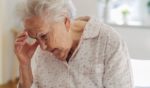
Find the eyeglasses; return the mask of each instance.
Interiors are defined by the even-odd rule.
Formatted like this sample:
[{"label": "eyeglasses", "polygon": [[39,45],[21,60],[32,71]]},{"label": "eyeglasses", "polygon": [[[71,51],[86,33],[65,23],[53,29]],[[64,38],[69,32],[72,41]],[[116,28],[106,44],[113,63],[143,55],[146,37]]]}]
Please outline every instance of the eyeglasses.
[{"label": "eyeglasses", "polygon": [[39,33],[35,36],[37,36],[37,39],[43,40],[47,40],[47,39],[49,32],[42,32],[44,33]]},{"label": "eyeglasses", "polygon": [[38,33],[34,36],[30,34],[30,33],[29,31],[29,36],[31,39],[42,40],[47,40],[47,39],[49,32],[44,32]]}]

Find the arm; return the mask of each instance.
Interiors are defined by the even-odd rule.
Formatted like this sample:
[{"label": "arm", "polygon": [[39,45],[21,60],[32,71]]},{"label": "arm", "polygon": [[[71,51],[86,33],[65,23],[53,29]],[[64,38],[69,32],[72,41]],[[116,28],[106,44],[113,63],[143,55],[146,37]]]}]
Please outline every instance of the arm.
[{"label": "arm", "polygon": [[111,33],[108,33],[108,38],[106,47],[105,52],[105,60],[104,62],[105,64],[103,80],[103,84],[105,88],[133,88],[132,75],[132,73],[130,65],[130,58],[129,56],[127,47],[124,41],[120,39],[120,38],[117,33],[113,32],[109,32]]},{"label": "arm", "polygon": [[27,32],[23,31],[25,32],[22,33],[17,37],[14,45],[15,45],[14,47],[15,53],[18,59],[19,63],[19,72],[20,76],[19,83],[18,87],[21,88],[30,88],[32,84],[33,78],[31,67],[31,58],[33,57],[33,53],[34,54],[36,49],[38,45],[38,42],[37,41],[32,44],[30,44],[27,42],[27,38],[29,37]]},{"label": "arm", "polygon": [[18,86],[17,88],[38,88],[37,79],[38,72],[37,71],[37,64],[38,52],[38,48],[37,50],[33,56],[33,58],[32,58],[30,63],[32,63],[28,66],[26,66],[20,65],[19,67],[20,77],[19,81]]},{"label": "arm", "polygon": [[31,69],[31,65],[23,66],[25,65],[20,65],[19,68],[19,73],[20,77],[19,82],[19,88],[30,88],[32,84],[33,78]]}]

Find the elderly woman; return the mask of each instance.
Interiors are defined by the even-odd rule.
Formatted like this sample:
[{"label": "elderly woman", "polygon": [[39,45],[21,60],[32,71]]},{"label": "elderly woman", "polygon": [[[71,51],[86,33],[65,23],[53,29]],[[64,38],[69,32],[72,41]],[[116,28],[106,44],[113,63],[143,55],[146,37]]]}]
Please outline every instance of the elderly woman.
[{"label": "elderly woman", "polygon": [[[127,48],[124,42],[115,31],[115,30],[101,22],[96,18],[85,16],[86,17],[81,17],[74,19],[75,10],[71,0],[27,0],[22,7],[24,7],[22,16],[22,20],[25,28],[23,33],[18,36],[15,42],[15,52],[17,56],[19,61],[20,73],[20,78],[18,86],[20,88],[133,88],[129,57]],[[27,42],[28,37],[35,39],[35,41],[32,45]]]}]

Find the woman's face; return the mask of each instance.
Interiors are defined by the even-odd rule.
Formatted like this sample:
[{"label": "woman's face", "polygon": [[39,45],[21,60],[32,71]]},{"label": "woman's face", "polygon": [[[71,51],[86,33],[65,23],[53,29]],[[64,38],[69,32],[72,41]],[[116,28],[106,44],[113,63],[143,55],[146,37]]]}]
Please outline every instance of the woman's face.
[{"label": "woman's face", "polygon": [[58,59],[65,60],[68,55],[68,53],[72,46],[72,41],[69,34],[70,26],[70,22],[67,18],[64,22],[54,22],[46,21],[37,16],[35,16],[30,18],[29,18],[24,21],[25,30],[27,31],[29,36],[32,38],[36,39],[39,43],[41,48],[44,50],[46,50],[54,54]]}]

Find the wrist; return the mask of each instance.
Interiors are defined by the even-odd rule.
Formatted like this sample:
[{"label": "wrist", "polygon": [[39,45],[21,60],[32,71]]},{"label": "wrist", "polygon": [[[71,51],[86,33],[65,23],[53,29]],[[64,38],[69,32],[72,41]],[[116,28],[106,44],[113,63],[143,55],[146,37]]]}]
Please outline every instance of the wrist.
[{"label": "wrist", "polygon": [[19,67],[22,69],[27,69],[31,67],[31,63],[26,63],[28,64],[19,64]]}]

